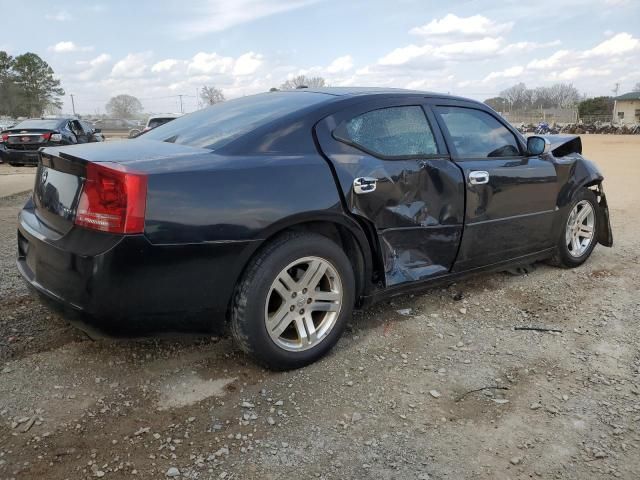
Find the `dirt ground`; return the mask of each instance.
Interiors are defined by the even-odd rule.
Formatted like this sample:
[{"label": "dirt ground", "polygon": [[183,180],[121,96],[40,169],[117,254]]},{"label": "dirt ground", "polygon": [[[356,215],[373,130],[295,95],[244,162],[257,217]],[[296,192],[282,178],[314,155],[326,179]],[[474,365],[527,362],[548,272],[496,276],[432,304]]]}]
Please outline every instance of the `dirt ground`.
[{"label": "dirt ground", "polygon": [[[640,219],[637,210],[640,199],[640,136],[588,136],[583,137],[585,155],[598,163],[605,175],[615,240],[612,250],[599,246],[586,264],[576,270],[561,270],[541,264],[529,275],[488,274],[418,296],[404,297],[355,315],[340,343],[327,358],[307,368],[289,373],[271,373],[255,366],[226,339],[200,338],[149,340],[92,341],[30,298],[14,267],[16,215],[27,194],[0,198],[0,478],[81,479],[85,478],[300,479],[559,479],[640,478]],[[561,328],[561,334],[513,330],[515,325]]]}]

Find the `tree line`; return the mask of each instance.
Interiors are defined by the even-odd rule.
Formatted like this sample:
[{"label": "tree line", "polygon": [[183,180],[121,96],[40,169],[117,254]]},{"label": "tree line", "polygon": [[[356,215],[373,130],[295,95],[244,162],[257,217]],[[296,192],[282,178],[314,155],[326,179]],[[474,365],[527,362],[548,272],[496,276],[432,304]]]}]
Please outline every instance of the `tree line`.
[{"label": "tree line", "polygon": [[[614,96],[604,96],[589,98],[582,94],[571,84],[560,83],[547,87],[528,88],[522,82],[500,92],[499,96],[486,99],[485,103],[498,112],[523,111],[530,111],[542,109],[563,108],[577,108],[580,116],[595,115],[612,115],[614,105]],[[640,82],[632,90],[640,92]]]},{"label": "tree line", "polygon": [[55,78],[53,69],[42,59],[36,54],[28,52],[14,57],[4,51],[0,51],[0,115],[15,117],[25,116],[30,117],[37,117],[48,111],[58,110],[62,105],[61,97],[65,94],[60,85],[60,80]]}]

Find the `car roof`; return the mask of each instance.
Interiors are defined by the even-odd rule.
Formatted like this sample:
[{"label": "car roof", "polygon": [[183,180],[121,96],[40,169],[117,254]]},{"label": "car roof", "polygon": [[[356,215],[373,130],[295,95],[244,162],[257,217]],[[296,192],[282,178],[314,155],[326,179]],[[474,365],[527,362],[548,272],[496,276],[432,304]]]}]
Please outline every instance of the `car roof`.
[{"label": "car roof", "polygon": [[430,98],[444,98],[456,100],[470,101],[476,103],[480,103],[475,100],[443,93],[415,90],[399,88],[371,87],[333,87],[311,88],[304,87],[291,90],[278,90],[284,92],[306,92],[319,93],[334,96],[343,97],[387,95],[414,96],[418,95]]}]

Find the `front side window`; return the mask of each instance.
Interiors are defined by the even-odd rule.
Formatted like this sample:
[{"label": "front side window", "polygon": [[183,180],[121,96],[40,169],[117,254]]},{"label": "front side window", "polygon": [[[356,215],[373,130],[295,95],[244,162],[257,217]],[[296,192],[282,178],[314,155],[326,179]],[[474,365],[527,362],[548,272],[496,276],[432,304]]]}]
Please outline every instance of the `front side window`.
[{"label": "front side window", "polygon": [[521,152],[515,137],[507,128],[491,115],[483,111],[470,108],[440,106],[435,109],[442,119],[452,140],[458,156],[464,158],[486,158],[520,156]]},{"label": "front side window", "polygon": [[434,155],[438,153],[433,133],[426,118],[424,111],[418,106],[402,106],[400,107],[392,107],[371,111],[357,116],[343,123],[334,133],[335,137],[362,149],[384,157],[400,157],[430,155]]}]

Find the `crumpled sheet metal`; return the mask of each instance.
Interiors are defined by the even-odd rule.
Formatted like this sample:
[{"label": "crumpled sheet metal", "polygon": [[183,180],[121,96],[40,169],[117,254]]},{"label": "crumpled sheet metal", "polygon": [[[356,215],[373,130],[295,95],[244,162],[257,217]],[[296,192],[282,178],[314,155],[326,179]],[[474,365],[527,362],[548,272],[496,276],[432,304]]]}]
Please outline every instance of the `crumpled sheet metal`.
[{"label": "crumpled sheet metal", "polygon": [[439,227],[408,229],[391,229],[381,232],[380,238],[383,247],[385,270],[385,279],[388,286],[406,282],[418,281],[448,272],[455,258],[456,249],[451,245],[457,245],[460,239],[462,228],[458,226],[450,226],[446,227]]}]

